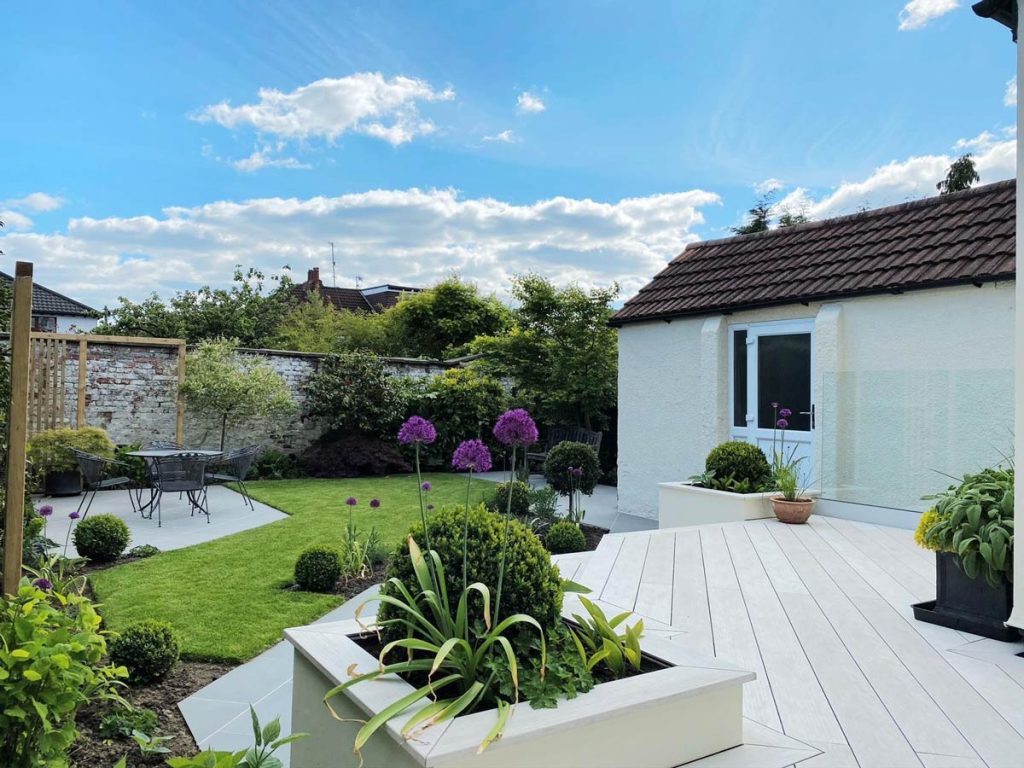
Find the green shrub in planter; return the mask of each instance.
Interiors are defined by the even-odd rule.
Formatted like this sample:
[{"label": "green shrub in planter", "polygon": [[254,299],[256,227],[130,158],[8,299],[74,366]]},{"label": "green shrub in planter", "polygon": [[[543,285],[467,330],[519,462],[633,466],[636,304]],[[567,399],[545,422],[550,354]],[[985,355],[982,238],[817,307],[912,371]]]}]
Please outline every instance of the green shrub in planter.
[{"label": "green shrub in planter", "polygon": [[772,471],[767,458],[762,450],[755,445],[742,441],[728,441],[713,448],[706,458],[705,474],[712,488],[743,493],[751,493],[761,491],[771,479]]},{"label": "green shrub in planter", "polygon": [[130,540],[130,532],[124,521],[114,515],[98,515],[81,520],[76,526],[73,533],[73,540],[79,555],[97,563],[107,563],[116,560],[126,549]]},{"label": "green shrub in planter", "polygon": [[116,664],[124,666],[128,671],[129,682],[134,685],[145,685],[165,678],[179,658],[180,648],[172,628],[168,623],[152,620],[146,620],[129,626],[110,644],[110,658]]},{"label": "green shrub in planter", "polygon": [[[531,497],[531,488],[527,483],[516,480],[511,482],[512,504],[511,513],[514,517],[523,518],[529,516]],[[496,485],[488,501],[487,506],[491,511],[504,514],[508,508],[509,483],[501,483]]]},{"label": "green shrub in planter", "polygon": [[[602,473],[596,451],[590,446],[580,442],[564,441],[554,446],[548,453],[543,470],[546,480],[560,495],[567,496],[576,490],[585,495],[592,494]],[[582,475],[577,479],[570,478],[569,467],[583,469]]]},{"label": "green shrub in planter", "polygon": [[[501,608],[502,617],[524,612],[536,619],[546,632],[560,622],[562,591],[560,577],[540,539],[522,523],[512,520],[509,524],[509,536]],[[482,504],[468,511],[468,549],[467,576],[470,583],[481,582],[494,590],[497,584],[505,522],[504,515],[491,512]],[[466,520],[464,507],[454,506],[435,511],[429,519],[431,547],[445,564],[445,579],[449,595],[460,595],[462,588],[463,531]],[[399,578],[415,596],[420,589],[404,542],[396,548],[388,566],[387,578]],[[470,600],[469,619],[482,621],[482,604],[476,600]],[[378,610],[380,620],[395,616],[391,606],[381,603]],[[424,546],[422,525],[418,525],[410,532],[418,544]],[[396,595],[395,586],[385,583],[382,593]],[[398,628],[389,627],[385,631],[388,640],[393,639]]]},{"label": "green shrub in planter", "polygon": [[341,566],[338,551],[327,547],[315,546],[308,549],[301,553],[295,565],[295,581],[301,590],[326,593],[334,591],[341,576]]},{"label": "green shrub in planter", "polygon": [[77,462],[74,457],[67,449],[71,448],[112,459],[116,448],[103,429],[96,427],[84,427],[80,429],[63,428],[46,430],[33,436],[27,443],[27,457],[35,471],[43,474],[77,469]]},{"label": "green shrub in planter", "polygon": [[545,545],[552,554],[559,554],[579,552],[586,550],[587,546],[586,537],[578,525],[569,521],[560,521],[550,527],[545,537]]},{"label": "green shrub in planter", "polygon": [[125,670],[106,664],[107,634],[101,630],[101,619],[88,599],[82,596],[47,593],[23,581],[15,597],[0,596],[0,703],[0,764],[6,768],[35,768],[66,765],[68,751],[76,736],[76,714],[83,703],[117,699],[117,681],[125,676]]}]

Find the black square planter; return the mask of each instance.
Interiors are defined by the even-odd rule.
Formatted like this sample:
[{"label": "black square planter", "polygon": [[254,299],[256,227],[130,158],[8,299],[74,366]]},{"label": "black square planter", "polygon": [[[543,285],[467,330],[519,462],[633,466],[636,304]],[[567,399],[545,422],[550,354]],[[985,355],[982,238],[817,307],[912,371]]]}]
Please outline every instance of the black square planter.
[{"label": "black square planter", "polygon": [[1017,629],[1006,627],[1005,622],[1010,616],[1013,603],[1012,584],[1004,580],[999,587],[993,587],[982,577],[971,579],[963,571],[958,562],[957,556],[951,553],[941,552],[936,554],[936,571],[937,599],[913,605],[915,619],[1002,641],[1011,642],[1019,639],[1020,635]]}]

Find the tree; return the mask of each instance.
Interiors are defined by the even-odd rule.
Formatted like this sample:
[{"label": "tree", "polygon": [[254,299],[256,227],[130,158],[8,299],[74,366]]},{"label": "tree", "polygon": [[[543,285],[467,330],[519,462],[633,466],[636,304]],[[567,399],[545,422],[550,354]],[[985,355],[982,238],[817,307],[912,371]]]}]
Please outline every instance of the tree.
[{"label": "tree", "polygon": [[182,392],[189,406],[218,418],[221,424],[220,449],[224,449],[228,426],[250,419],[282,418],[295,412],[297,408],[288,386],[279,373],[264,359],[256,355],[239,354],[237,338],[203,342],[187,355],[185,380],[182,385]]},{"label": "tree", "polygon": [[779,216],[778,225],[781,228],[807,223],[813,220],[806,212],[801,210],[795,212],[787,209],[781,212]]},{"label": "tree", "polygon": [[772,209],[773,193],[769,192],[759,197],[752,208],[748,210],[748,218],[746,223],[738,227],[732,227],[731,231],[736,234],[741,235],[756,233],[766,231],[770,228],[770,222]]},{"label": "tree", "polygon": [[971,153],[966,153],[951,164],[949,168],[945,179],[935,185],[940,195],[944,195],[959,191],[970,189],[974,182],[981,181]]},{"label": "tree", "polygon": [[340,334],[338,341],[340,352],[366,351],[385,356],[396,356],[408,353],[403,344],[394,308],[391,308],[379,313],[359,310],[341,312],[339,320]]},{"label": "tree", "polygon": [[278,284],[271,290],[265,290],[267,279],[262,272],[254,269],[244,272],[236,268],[230,289],[203,287],[195,291],[180,291],[166,303],[154,294],[139,304],[121,296],[119,307],[112,312],[112,317],[98,325],[94,333],[114,335],[141,335],[165,338],[182,338],[192,343],[223,338],[234,338],[243,347],[264,347],[274,335],[283,318],[295,302],[291,281],[287,276],[270,280]]},{"label": "tree", "polygon": [[605,424],[617,398],[617,332],[607,324],[613,312],[611,304],[618,294],[618,287],[585,291],[575,284],[560,290],[544,278],[534,275],[516,277],[513,286],[513,296],[521,304],[513,313],[513,326],[506,335],[479,337],[471,346],[472,350],[484,354],[483,367],[498,378],[509,378],[513,383],[513,399],[522,402],[548,424],[575,423],[591,428]]},{"label": "tree", "polygon": [[422,292],[404,295],[393,309],[397,329],[405,354],[440,359],[456,354],[467,344],[478,336],[499,334],[507,328],[509,321],[509,311],[496,297],[481,297],[476,286],[453,276]]},{"label": "tree", "polygon": [[343,331],[342,313],[325,301],[319,292],[311,291],[306,300],[293,307],[283,318],[271,342],[274,348],[304,352],[319,353],[337,352]]},{"label": "tree", "polygon": [[316,372],[306,381],[305,388],[308,414],[330,430],[359,433],[376,437],[392,435],[404,414],[405,398],[401,380],[389,372],[379,357],[369,352],[354,352],[326,357]]}]

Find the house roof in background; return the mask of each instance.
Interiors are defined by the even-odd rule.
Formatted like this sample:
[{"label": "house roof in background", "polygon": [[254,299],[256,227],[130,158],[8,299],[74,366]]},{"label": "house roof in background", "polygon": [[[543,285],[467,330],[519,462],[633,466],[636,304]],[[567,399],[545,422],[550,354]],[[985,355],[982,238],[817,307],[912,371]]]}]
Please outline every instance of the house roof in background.
[{"label": "house roof in background", "polygon": [[341,288],[325,286],[319,276],[319,268],[309,269],[306,282],[297,285],[293,288],[297,295],[304,298],[313,290],[318,291],[325,300],[329,302],[338,310],[358,310],[374,312],[381,312],[395,305],[403,293],[418,292],[423,289],[389,284],[378,285],[366,288]]},{"label": "house roof in background", "polygon": [[956,193],[766,232],[691,244],[611,318],[614,325],[673,317],[735,311],[757,307],[830,300],[855,296],[1015,278],[1015,180],[1008,180]]},{"label": "house roof in background", "polygon": [[[99,316],[100,312],[80,302],[39,284],[33,281],[32,302],[32,315],[49,315],[91,317]],[[0,279],[9,284],[13,282],[13,277],[5,272],[0,271]]]}]

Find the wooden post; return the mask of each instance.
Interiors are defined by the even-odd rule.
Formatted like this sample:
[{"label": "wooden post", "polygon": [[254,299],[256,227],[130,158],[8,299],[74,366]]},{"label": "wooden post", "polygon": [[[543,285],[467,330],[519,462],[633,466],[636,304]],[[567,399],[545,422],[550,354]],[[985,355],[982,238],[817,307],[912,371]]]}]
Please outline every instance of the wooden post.
[{"label": "wooden post", "polygon": [[180,444],[184,444],[185,401],[182,390],[182,386],[185,379],[186,361],[186,345],[183,340],[178,347],[178,380],[177,403],[176,434],[176,441]]},{"label": "wooden post", "polygon": [[86,398],[87,378],[88,342],[84,339],[79,341],[78,370],[77,395],[77,409],[76,420],[77,428],[82,430],[86,425]]},{"label": "wooden post", "polygon": [[29,385],[31,315],[33,266],[27,262],[17,262],[13,290],[13,305],[10,336],[11,352],[11,364],[10,369],[11,389],[8,418],[8,444],[5,522],[3,588],[9,594],[16,594],[21,577],[23,550],[25,474]]}]

